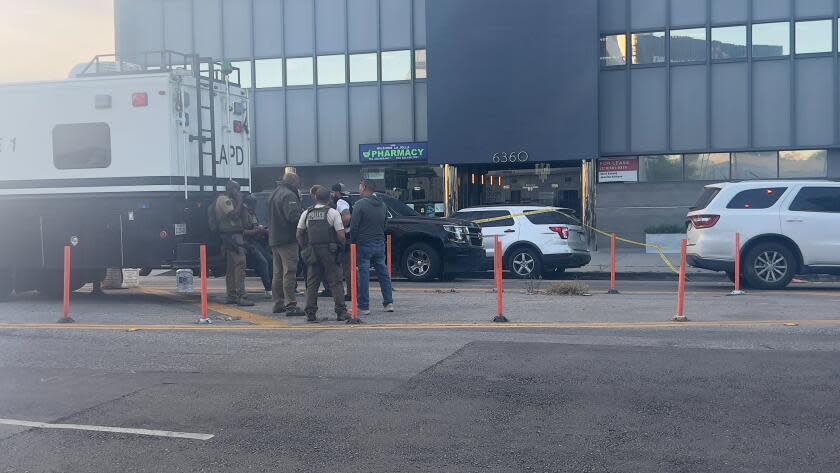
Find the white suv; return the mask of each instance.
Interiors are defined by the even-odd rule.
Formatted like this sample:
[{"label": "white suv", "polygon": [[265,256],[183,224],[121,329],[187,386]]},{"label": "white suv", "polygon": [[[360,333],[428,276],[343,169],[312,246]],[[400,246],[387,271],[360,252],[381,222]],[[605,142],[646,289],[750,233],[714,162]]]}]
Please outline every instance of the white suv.
[{"label": "white suv", "polygon": [[495,255],[494,241],[496,236],[500,237],[504,254],[504,268],[510,271],[515,277],[524,279],[541,277],[548,272],[562,273],[565,269],[585,266],[591,259],[584,230],[572,216],[575,212],[565,208],[530,206],[493,206],[464,209],[455,214],[455,218],[477,222],[482,227],[483,243],[486,250],[489,264]]},{"label": "white suv", "polygon": [[736,231],[741,233],[742,277],[748,286],[758,289],[778,289],[786,287],[796,274],[811,273],[840,274],[840,182],[822,181],[752,181],[711,185],[706,187],[697,204],[688,215],[688,264],[695,267],[724,272],[734,281],[735,241]]}]

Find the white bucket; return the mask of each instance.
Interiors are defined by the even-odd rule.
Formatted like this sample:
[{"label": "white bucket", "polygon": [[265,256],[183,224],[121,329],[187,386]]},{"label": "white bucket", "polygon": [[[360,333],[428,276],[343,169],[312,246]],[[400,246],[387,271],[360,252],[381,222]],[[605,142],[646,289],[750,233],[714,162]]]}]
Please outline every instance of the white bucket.
[{"label": "white bucket", "polygon": [[181,293],[185,294],[194,292],[193,286],[194,276],[192,270],[188,269],[180,269],[176,271],[177,293]]}]

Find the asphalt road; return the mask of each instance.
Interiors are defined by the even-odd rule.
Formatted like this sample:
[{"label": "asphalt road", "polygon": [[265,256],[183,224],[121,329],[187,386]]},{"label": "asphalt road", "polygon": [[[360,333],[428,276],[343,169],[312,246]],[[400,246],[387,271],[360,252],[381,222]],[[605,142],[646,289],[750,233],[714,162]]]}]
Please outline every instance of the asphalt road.
[{"label": "asphalt road", "polygon": [[[836,408],[840,379],[840,325],[645,328],[623,329],[607,324],[598,328],[515,328],[501,331],[481,326],[465,329],[199,331],[176,330],[0,329],[0,472],[58,472],[165,471],[169,472],[310,471],[370,472],[417,471],[477,472],[538,471],[599,472],[835,472],[840,461],[840,416]],[[98,315],[105,322],[120,305],[129,305],[143,317],[185,312],[189,305],[120,296],[102,306]],[[800,318],[809,314],[809,301],[825,305],[837,288],[829,285],[802,290]],[[29,305],[36,311],[42,302],[25,298],[0,306],[0,317],[9,318]],[[625,287],[644,293],[660,291],[672,283],[634,283]],[[22,421],[73,425],[60,429],[13,425]],[[164,431],[157,434],[101,431],[102,427]],[[206,440],[168,437],[172,432],[212,436]],[[722,286],[696,283],[718,293]],[[767,304],[759,298],[745,304]]]}]

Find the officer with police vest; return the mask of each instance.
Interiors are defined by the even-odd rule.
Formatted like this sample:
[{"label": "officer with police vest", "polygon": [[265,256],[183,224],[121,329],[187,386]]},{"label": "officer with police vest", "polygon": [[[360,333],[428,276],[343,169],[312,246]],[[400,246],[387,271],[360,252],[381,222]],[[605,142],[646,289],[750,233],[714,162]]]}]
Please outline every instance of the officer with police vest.
[{"label": "officer with police vest", "polygon": [[297,238],[302,250],[302,256],[307,265],[306,298],[305,313],[309,322],[317,322],[317,312],[318,290],[323,280],[333,295],[338,322],[350,319],[344,299],[344,292],[339,261],[346,241],[344,225],[340,214],[330,206],[330,190],[321,186],[314,186],[311,192],[317,201],[316,205],[302,214],[297,229]]}]

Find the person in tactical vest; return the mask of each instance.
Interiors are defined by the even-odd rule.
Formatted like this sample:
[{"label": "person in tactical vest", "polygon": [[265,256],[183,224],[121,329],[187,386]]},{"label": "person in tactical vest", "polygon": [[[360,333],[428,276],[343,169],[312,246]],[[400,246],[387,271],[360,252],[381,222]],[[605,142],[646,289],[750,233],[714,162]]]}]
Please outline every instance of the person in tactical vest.
[{"label": "person in tactical vest", "polygon": [[346,238],[341,216],[337,211],[330,206],[330,191],[322,186],[316,186],[311,190],[318,204],[302,214],[297,227],[297,238],[302,250],[303,258],[307,265],[306,300],[305,313],[309,322],[317,322],[317,315],[318,290],[322,281],[326,282],[333,296],[337,321],[344,321],[350,318],[345,304],[341,273],[339,262]]},{"label": "person in tactical vest", "polygon": [[226,256],[226,279],[227,303],[247,307],[255,305],[246,298],[245,281],[246,255],[245,250],[243,220],[243,196],[240,190],[240,185],[236,182],[231,180],[226,183],[226,192],[217,198],[213,207],[217,228],[221,237]]},{"label": "person in tactical vest", "polygon": [[[338,183],[332,186],[331,201],[331,206],[336,209],[341,216],[342,222],[345,228],[346,237],[349,241],[350,237],[348,230],[351,220],[351,215],[352,207],[350,203],[350,197],[344,193],[344,184]],[[345,296],[345,301],[349,302],[351,298],[350,249],[349,245],[345,245],[345,250],[340,256],[339,264],[346,289]],[[329,289],[326,285],[324,289],[319,295],[319,297],[333,297]]]}]

